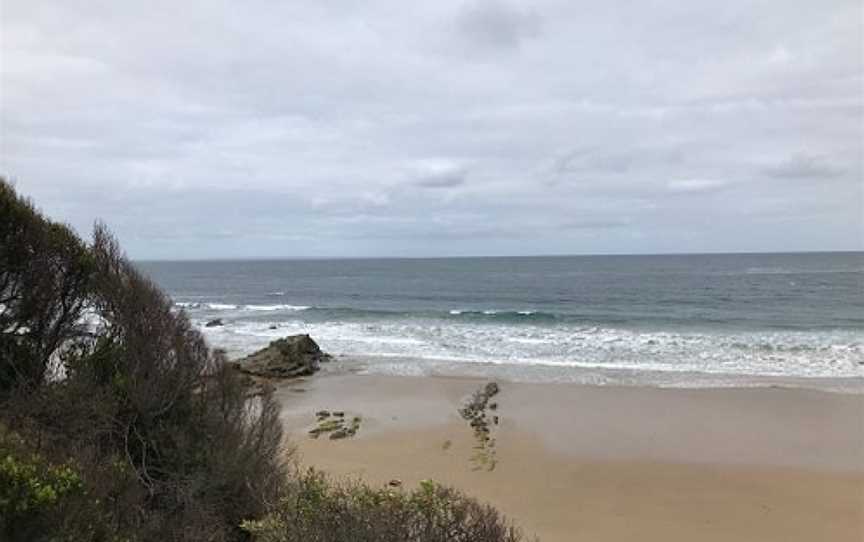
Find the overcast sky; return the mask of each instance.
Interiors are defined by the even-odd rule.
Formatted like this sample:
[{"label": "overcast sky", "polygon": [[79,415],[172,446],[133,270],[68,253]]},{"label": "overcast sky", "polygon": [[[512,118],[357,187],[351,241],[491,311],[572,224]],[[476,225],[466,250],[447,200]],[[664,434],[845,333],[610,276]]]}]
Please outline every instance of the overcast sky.
[{"label": "overcast sky", "polygon": [[2,0],[0,72],[1,171],[51,216],[70,223],[86,236],[97,218],[108,223],[134,258],[498,255],[864,249],[862,6],[861,0],[526,2],[488,0],[459,2],[236,1],[158,2]]}]

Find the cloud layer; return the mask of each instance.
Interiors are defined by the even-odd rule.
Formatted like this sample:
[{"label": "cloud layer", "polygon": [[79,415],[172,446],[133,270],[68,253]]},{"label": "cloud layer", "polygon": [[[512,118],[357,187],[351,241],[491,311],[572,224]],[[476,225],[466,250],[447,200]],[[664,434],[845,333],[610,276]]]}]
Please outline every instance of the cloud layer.
[{"label": "cloud layer", "polygon": [[192,2],[181,10],[172,2],[137,3],[9,0],[0,7],[0,171],[48,212],[86,233],[97,218],[109,223],[134,258],[367,256],[864,249],[862,154],[864,99],[861,4],[857,0],[688,3],[667,1],[613,5],[564,1],[516,2],[353,3]]}]

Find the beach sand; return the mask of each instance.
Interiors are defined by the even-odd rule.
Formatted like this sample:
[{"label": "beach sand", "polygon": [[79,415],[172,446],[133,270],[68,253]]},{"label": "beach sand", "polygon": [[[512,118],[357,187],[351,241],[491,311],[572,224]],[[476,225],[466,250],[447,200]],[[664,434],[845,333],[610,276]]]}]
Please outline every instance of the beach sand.
[{"label": "beach sand", "polygon": [[[497,507],[529,533],[545,541],[697,540],[704,541],[859,541],[864,540],[864,396],[780,388],[692,390],[627,387],[593,387],[565,384],[529,384],[500,382],[501,391],[494,399],[501,424],[493,426],[495,468],[472,459],[477,442],[471,429],[457,412],[464,399],[486,382],[480,380],[349,375],[325,375],[280,387],[277,394],[283,405],[283,418],[302,465],[319,468],[339,477],[359,478],[378,486],[397,478],[408,488],[427,478],[460,488]],[[315,425],[315,410],[341,410],[364,417],[358,436],[346,440],[312,439],[305,433]]]}]

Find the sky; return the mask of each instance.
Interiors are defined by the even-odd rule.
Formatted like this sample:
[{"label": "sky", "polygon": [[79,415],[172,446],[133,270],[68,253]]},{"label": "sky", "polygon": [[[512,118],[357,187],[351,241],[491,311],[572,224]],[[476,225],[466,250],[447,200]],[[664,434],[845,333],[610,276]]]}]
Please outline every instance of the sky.
[{"label": "sky", "polygon": [[139,259],[367,257],[839,250],[864,250],[864,15],[861,0],[780,0],[583,2],[570,0],[526,2],[487,0],[418,2],[276,1],[270,0],[162,2],[0,0],[0,171],[52,218],[69,223],[86,237],[98,219],[112,228],[131,257]]}]

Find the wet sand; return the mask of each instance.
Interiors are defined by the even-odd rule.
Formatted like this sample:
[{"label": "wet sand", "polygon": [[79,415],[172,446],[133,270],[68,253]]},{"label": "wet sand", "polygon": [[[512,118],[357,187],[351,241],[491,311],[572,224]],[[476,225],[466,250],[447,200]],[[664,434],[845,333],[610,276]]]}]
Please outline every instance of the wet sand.
[{"label": "wet sand", "polygon": [[[548,542],[579,540],[751,540],[756,541],[805,540],[864,541],[864,396],[776,388],[695,390],[595,387],[573,385],[501,383],[501,393],[494,398],[501,424],[491,427],[496,464],[493,470],[473,459],[477,439],[456,410],[484,381],[467,379],[326,375],[279,388],[284,420],[302,462],[340,476],[360,478],[378,486],[399,478],[408,488],[427,477],[457,487],[495,505],[530,533]],[[358,436],[347,440],[311,439],[305,433],[315,425],[315,410],[345,410],[347,415],[364,417]]]}]

